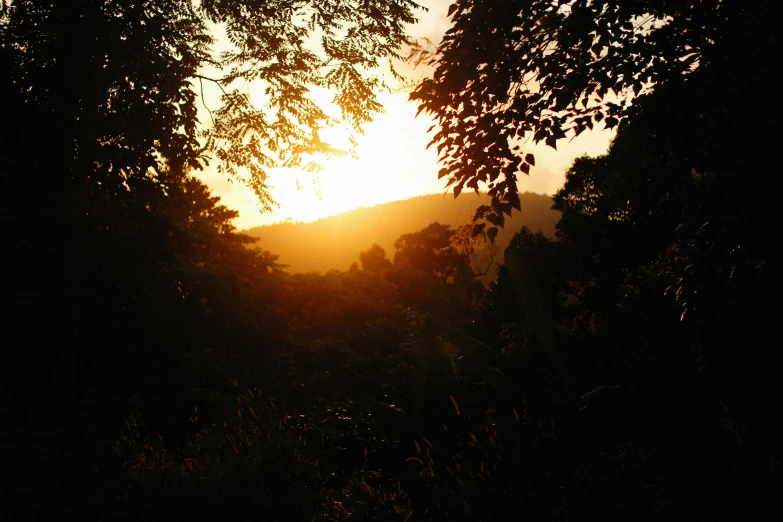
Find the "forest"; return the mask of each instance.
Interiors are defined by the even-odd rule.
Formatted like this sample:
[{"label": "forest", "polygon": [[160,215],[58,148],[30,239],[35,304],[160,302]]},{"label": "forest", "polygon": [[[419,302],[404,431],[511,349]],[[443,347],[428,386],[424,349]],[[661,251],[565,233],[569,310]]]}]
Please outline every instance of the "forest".
[{"label": "forest", "polygon": [[[777,192],[762,177],[776,165],[780,51],[775,2],[731,0],[456,0],[448,9],[449,30],[433,50],[407,34],[422,7],[408,0],[0,0],[0,168],[9,296],[3,315],[5,356],[0,375],[0,445],[6,485],[0,491],[0,520],[515,520],[689,520],[774,519],[781,510],[783,358],[777,338],[783,298]],[[427,67],[409,98],[436,123],[431,145],[438,150],[444,182],[458,200],[481,192],[481,203],[463,226],[435,221],[397,235],[391,248],[383,230],[356,251],[348,268],[295,274],[262,242],[231,225],[238,212],[225,207],[194,174],[210,165],[254,190],[262,205],[272,206],[267,173],[278,166],[308,169],[311,159],[337,153],[321,132],[334,122],[313,93],[328,88],[344,122],[358,134],[378,110],[383,81],[374,72],[389,60]],[[552,236],[514,223],[526,211],[525,178],[536,175],[536,157],[524,148],[530,140],[555,148],[589,128],[617,129],[607,154],[576,159],[550,204],[558,219]],[[492,282],[480,278],[487,254],[504,244]],[[265,92],[263,107],[256,106],[241,86],[259,81]],[[223,93],[205,115],[205,85]],[[227,51],[214,52],[217,40],[231,42]]]}]

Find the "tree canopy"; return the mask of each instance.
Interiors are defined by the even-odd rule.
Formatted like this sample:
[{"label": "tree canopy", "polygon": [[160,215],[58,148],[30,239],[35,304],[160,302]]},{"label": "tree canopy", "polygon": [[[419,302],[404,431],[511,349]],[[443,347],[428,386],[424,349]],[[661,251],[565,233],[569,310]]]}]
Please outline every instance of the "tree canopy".
[{"label": "tree canopy", "polygon": [[[204,239],[231,243],[230,217],[200,185],[192,182],[191,173],[211,163],[227,176],[252,186],[264,208],[272,204],[265,178],[270,167],[301,165],[315,155],[337,152],[321,138],[321,129],[336,122],[315,99],[329,90],[345,121],[357,131],[380,107],[375,96],[383,86],[382,61],[393,59],[407,40],[405,30],[419,6],[410,0],[329,0],[325,1],[267,0],[122,0],[16,0],[0,2],[0,101],[5,123],[0,130],[4,222],[12,230],[9,264],[22,318],[48,316],[58,327],[38,330],[70,339],[51,343],[60,346],[79,342],[78,326],[92,298],[87,288],[108,288],[100,274],[144,251],[148,267],[130,266],[126,277],[149,281],[156,266],[170,266],[170,253],[183,265],[218,262],[204,257],[225,254],[241,265],[242,255],[198,243]],[[185,285],[180,273],[166,269],[161,285],[174,289]],[[103,256],[112,255],[119,263],[93,273],[93,254],[100,266]],[[221,93],[218,102],[208,98],[208,86]]]},{"label": "tree canopy", "polygon": [[530,140],[556,147],[559,141],[600,125],[610,130],[627,116],[635,98],[656,87],[687,81],[696,69],[742,60],[749,53],[763,53],[774,44],[774,36],[764,23],[771,15],[769,3],[712,0],[685,2],[678,0],[593,2],[586,0],[458,0],[448,9],[452,22],[432,61],[436,70],[415,89],[411,98],[419,103],[419,110],[433,116],[438,126],[431,144],[436,146],[443,166],[438,177],[446,177],[456,196],[463,190],[487,186],[493,205],[480,208],[476,215],[500,226],[512,209],[521,207],[517,193],[519,175],[529,173],[536,160],[526,147]]},{"label": "tree canopy", "polygon": [[[337,152],[321,138],[321,129],[336,122],[315,99],[315,89],[329,89],[343,119],[357,130],[382,108],[375,97],[384,80],[378,69],[384,61],[398,56],[400,46],[406,42],[405,25],[415,21],[414,12],[420,7],[411,0],[260,1],[256,0],[159,0],[139,1],[89,0],[77,2],[16,0],[2,3],[0,14],[0,51],[7,76],[2,85],[12,121],[30,125],[22,140],[41,133],[57,151],[51,164],[70,169],[71,177],[100,185],[100,192],[133,184],[134,178],[151,178],[165,184],[165,179],[216,161],[220,171],[251,186],[266,209],[273,203],[266,187],[267,169],[279,166],[300,166],[312,156]],[[216,85],[221,92],[219,105],[212,107],[204,97],[205,82]],[[197,113],[201,103],[208,110],[211,122],[198,122]],[[38,161],[21,152],[18,160],[28,168]],[[198,123],[210,124],[202,134]],[[249,84],[258,84],[252,96]]]},{"label": "tree canopy", "polygon": [[[263,319],[275,300],[273,276],[279,267],[270,253],[245,249],[248,238],[235,234],[230,221],[236,214],[220,205],[191,174],[209,164],[254,189],[264,207],[272,205],[265,179],[270,167],[303,165],[312,156],[337,152],[321,138],[321,130],[337,120],[319,99],[330,90],[343,119],[356,131],[380,108],[375,96],[383,86],[382,63],[397,56],[418,5],[409,0],[42,0],[0,0],[0,106],[4,123],[0,128],[0,179],[3,185],[2,223],[8,229],[10,255],[5,260],[12,290],[11,337],[23,337],[44,352],[19,353],[26,358],[4,382],[14,408],[43,411],[46,397],[60,397],[67,406],[53,409],[52,422],[72,426],[80,422],[71,412],[94,408],[93,394],[79,392],[79,385],[130,390],[137,378],[155,386],[161,373],[145,372],[148,357],[159,372],[193,358],[192,342],[211,351],[214,345],[243,345],[224,334],[234,330],[238,337],[271,334],[276,329]],[[23,392],[41,360],[51,366],[51,377],[34,397]],[[107,408],[117,407],[109,392],[103,394]],[[218,101],[210,99],[209,89],[220,93]]]},{"label": "tree canopy", "polygon": [[418,232],[401,235],[395,242],[395,249],[394,262],[395,266],[406,266],[420,270],[439,281],[461,284],[473,280],[473,273],[470,267],[467,255],[459,253],[452,248],[450,241],[454,233],[449,226],[434,222]]},{"label": "tree canopy", "polygon": [[377,244],[373,244],[367,251],[361,251],[359,257],[362,268],[364,270],[377,273],[381,273],[392,266],[392,265],[386,256],[385,250]]}]

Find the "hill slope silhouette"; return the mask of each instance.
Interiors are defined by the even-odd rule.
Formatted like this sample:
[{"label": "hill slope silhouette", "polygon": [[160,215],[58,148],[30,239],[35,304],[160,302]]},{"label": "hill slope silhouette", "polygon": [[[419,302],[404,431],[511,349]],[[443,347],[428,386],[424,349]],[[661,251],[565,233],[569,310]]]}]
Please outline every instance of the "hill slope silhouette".
[{"label": "hill slope silhouette", "polygon": [[[285,222],[243,230],[242,232],[258,239],[256,246],[280,256],[278,262],[288,266],[286,270],[291,273],[322,272],[330,270],[347,270],[353,262],[358,262],[359,253],[376,243],[386,250],[387,256],[392,260],[394,253],[394,242],[400,235],[418,231],[435,221],[455,227],[465,224],[479,205],[489,204],[489,196],[482,194],[466,194],[458,198],[436,194],[420,196],[370,207],[362,207],[333,216],[307,223]],[[560,213],[551,209],[552,200],[549,196],[531,193],[521,193],[522,212],[514,212],[496,238],[496,243],[503,249],[508,243],[512,236],[524,226],[535,232],[540,230],[548,237],[554,237],[555,226],[560,217]],[[502,262],[502,249],[495,261]],[[487,274],[494,278],[494,268]]]}]

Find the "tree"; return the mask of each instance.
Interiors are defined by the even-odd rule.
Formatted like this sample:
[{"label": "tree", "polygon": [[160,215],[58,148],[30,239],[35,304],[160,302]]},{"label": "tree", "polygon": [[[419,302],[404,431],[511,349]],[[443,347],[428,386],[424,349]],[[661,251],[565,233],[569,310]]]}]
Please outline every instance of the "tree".
[{"label": "tree", "polygon": [[366,252],[362,251],[359,256],[361,265],[363,270],[380,274],[393,266],[386,256],[385,250],[377,244],[373,244]]},{"label": "tree", "polygon": [[457,252],[452,247],[450,241],[455,232],[448,226],[435,222],[420,231],[400,236],[395,242],[395,248],[394,265],[398,267],[408,267],[422,271],[437,281],[461,285],[473,281],[473,273],[470,267],[468,256]]},{"label": "tree", "polygon": [[[406,42],[405,25],[415,21],[413,12],[420,7],[410,0],[332,0],[325,2],[235,0],[158,0],[123,2],[114,0],[46,1],[18,0],[4,3],[0,15],[0,46],[7,75],[2,89],[20,109],[12,120],[20,124],[30,123],[25,139],[32,139],[40,130],[52,129],[49,146],[56,145],[57,154],[49,161],[65,179],[64,169],[89,190],[100,184],[102,190],[119,190],[136,177],[149,177],[165,183],[164,171],[177,176],[217,159],[219,169],[231,178],[243,180],[255,191],[265,209],[272,203],[266,184],[267,169],[278,166],[299,166],[312,155],[337,152],[321,139],[321,128],[336,123],[314,99],[314,90],[321,87],[334,91],[333,101],[346,121],[358,131],[381,107],[374,96],[383,83],[377,71],[382,61],[397,57],[400,46]],[[221,92],[220,105],[210,108],[204,96],[204,82],[215,84]],[[198,130],[197,107],[200,102],[209,110],[212,126],[202,135]],[[216,56],[214,28],[220,28],[229,47]],[[260,101],[252,99],[247,83],[257,82]],[[21,153],[29,168],[31,158]]]},{"label": "tree", "polygon": [[480,186],[487,186],[493,204],[479,208],[475,215],[501,227],[512,209],[521,207],[516,189],[520,174],[529,174],[536,158],[524,150],[530,139],[556,148],[558,141],[600,124],[611,130],[630,112],[634,99],[651,89],[686,82],[696,69],[724,67],[738,76],[746,94],[762,84],[757,79],[764,76],[764,61],[774,57],[775,37],[771,3],[711,0],[698,2],[614,0],[610,2],[552,0],[458,0],[448,9],[453,25],[447,32],[432,62],[436,70],[411,93],[420,110],[434,117],[438,128],[430,145],[436,145],[443,166],[438,177],[446,177],[456,196],[465,188],[478,191]]},{"label": "tree", "polygon": [[[775,398],[781,395],[778,374],[782,366],[774,319],[780,316],[781,255],[770,244],[770,231],[781,228],[776,190],[762,190],[747,174],[760,173],[775,151],[774,134],[768,130],[769,113],[748,110],[745,89],[752,85],[759,100],[775,100],[776,86],[764,81],[763,59],[752,56],[740,64],[707,64],[692,73],[687,82],[662,85],[636,100],[606,156],[578,159],[567,173],[565,186],[555,195],[555,207],[564,213],[558,227],[558,286],[570,294],[564,315],[573,319],[560,324],[571,365],[588,382],[614,382],[621,393],[604,404],[587,399],[587,417],[593,425],[612,426],[612,417],[622,418],[622,425],[638,427],[624,435],[629,443],[670,457],[671,463],[655,470],[674,492],[674,509],[704,512],[706,518],[720,518],[731,512],[745,512],[750,497],[763,506],[773,498],[764,493],[767,483],[780,480],[770,468],[768,454],[778,452],[772,441],[780,439],[780,429],[768,422],[778,407]],[[695,468],[680,465],[679,446],[703,457]],[[723,138],[726,128],[745,124],[755,130],[729,139]],[[654,411],[654,404],[679,404],[670,411]],[[715,504],[715,491],[731,491]],[[678,426],[673,436],[658,426]],[[742,447],[764,448],[746,453]],[[644,439],[651,436],[657,442],[648,445]]]},{"label": "tree", "polygon": [[[329,0],[325,2],[234,0],[80,0],[18,0],[0,2],[0,95],[5,124],[0,130],[4,222],[12,232],[10,265],[22,317],[34,317],[43,313],[68,330],[79,323],[86,254],[96,244],[96,230],[111,231],[120,210],[127,211],[128,221],[144,215],[149,199],[168,198],[186,186],[191,173],[213,161],[227,176],[249,183],[266,209],[272,204],[265,182],[268,168],[300,165],[312,155],[337,152],[321,139],[320,130],[335,121],[313,100],[317,89],[330,89],[343,118],[357,131],[380,107],[374,95],[383,84],[377,70],[383,60],[394,58],[407,39],[404,30],[418,6],[410,0]],[[221,92],[217,106],[203,96],[208,83]],[[226,51],[216,54],[217,31],[221,31]],[[209,122],[199,121],[199,105],[207,107]],[[250,84],[258,86],[256,100],[250,94]],[[170,197],[186,206],[193,201]],[[36,240],[46,234],[50,241]]]},{"label": "tree", "polygon": [[[356,132],[380,107],[375,96],[384,83],[378,71],[385,60],[394,58],[406,40],[404,29],[419,7],[410,0],[78,0],[1,0],[0,5],[0,105],[4,123],[0,128],[0,177],[3,187],[2,223],[8,231],[11,254],[5,266],[13,289],[9,334],[44,348],[19,364],[14,374],[4,379],[3,398],[17,410],[54,411],[54,423],[73,422],[66,408],[46,408],[48,401],[80,386],[77,374],[69,373],[89,351],[114,364],[118,359],[101,355],[105,343],[133,358],[137,345],[160,354],[172,344],[187,344],[181,333],[198,329],[190,319],[222,302],[227,312],[239,297],[229,290],[260,285],[251,272],[276,269],[271,254],[245,255],[243,241],[229,231],[231,212],[220,208],[203,187],[193,182],[190,173],[212,162],[227,176],[250,184],[266,209],[271,205],[265,174],[276,166],[301,166],[313,156],[338,152],[321,138],[321,130],[336,121],[316,100],[316,91],[329,90],[343,118]],[[135,326],[144,343],[117,341],[117,325]],[[35,372],[44,376],[39,398],[23,394]],[[260,297],[243,303],[237,322],[263,307]],[[209,86],[220,93],[218,103],[209,99]],[[126,320],[130,308],[142,317]],[[207,116],[198,119],[202,105]],[[122,373],[121,363],[111,369]]]},{"label": "tree", "polygon": [[[779,471],[769,464],[779,455],[780,428],[768,420],[777,416],[781,362],[774,329],[781,312],[780,288],[782,259],[769,233],[780,228],[779,192],[766,183],[769,165],[776,165],[779,82],[770,76],[768,64],[780,54],[777,21],[770,2],[710,1],[461,1],[451,8],[454,24],[437,53],[435,73],[413,93],[423,111],[432,114],[440,126],[434,140],[455,193],[489,184],[495,204],[478,212],[496,226],[517,205],[517,176],[530,170],[536,160],[523,149],[527,138],[554,146],[561,140],[600,123],[619,130],[607,156],[578,159],[567,174],[566,185],[554,198],[564,217],[558,226],[558,242],[548,243],[522,233],[513,243],[498,282],[489,292],[488,329],[496,336],[501,321],[514,318],[507,308],[515,307],[539,332],[513,329],[544,346],[560,346],[574,412],[554,421],[564,448],[587,448],[581,456],[561,462],[563,490],[572,492],[573,469],[598,478],[562,504],[564,517],[626,518],[629,512],[615,511],[618,491],[653,519],[695,514],[709,520],[770,508],[774,498],[768,485],[780,483]],[[644,459],[606,458],[619,445]],[[570,502],[578,497],[590,501],[576,509]],[[586,471],[600,461],[600,474]],[[651,483],[659,493],[649,496]]]}]

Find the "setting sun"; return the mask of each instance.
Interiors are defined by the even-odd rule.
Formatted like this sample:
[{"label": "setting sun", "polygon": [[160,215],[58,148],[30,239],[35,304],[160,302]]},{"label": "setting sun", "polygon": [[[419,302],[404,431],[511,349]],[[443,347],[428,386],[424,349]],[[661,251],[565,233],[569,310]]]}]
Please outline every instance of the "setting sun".
[{"label": "setting sun", "polygon": [[[306,221],[342,212],[360,206],[369,206],[422,194],[442,191],[443,184],[434,176],[428,176],[426,170],[433,172],[435,161],[435,152],[425,150],[422,139],[427,122],[423,120],[413,121],[414,105],[404,103],[400,96],[387,95],[383,101],[387,111],[369,125],[366,134],[358,137],[358,158],[353,158],[348,155],[323,162],[324,170],[313,177],[300,176],[302,189],[295,194],[283,188],[292,183],[279,183],[274,194],[289,201],[287,212],[296,219]],[[291,173],[278,172],[276,176]]]},{"label": "setting sun", "polygon": [[[437,173],[442,166],[438,164],[435,147],[426,149],[433,136],[426,131],[433,126],[433,120],[422,113],[417,116],[417,105],[409,101],[410,92],[398,86],[394,91],[379,94],[378,100],[385,112],[374,115],[373,120],[364,126],[364,134],[355,135],[357,159],[349,156],[318,161],[324,169],[314,174],[295,168],[270,169],[266,183],[269,194],[278,205],[268,212],[262,212],[256,194],[241,182],[230,181],[213,166],[196,174],[227,207],[239,211],[239,217],[232,221],[237,228],[242,229],[286,221],[307,222],[327,217],[360,207],[366,207],[427,194],[444,194],[446,179],[438,179]],[[536,147],[530,143],[525,151],[535,154],[538,164],[529,175],[519,178],[518,191],[551,195],[563,185],[566,171],[576,157],[586,154],[604,154],[614,133],[601,130],[597,123],[595,131],[587,131],[571,141],[562,140],[556,151],[542,143]],[[430,11],[419,13],[420,22],[410,27],[415,37],[438,42],[449,26],[447,13],[450,3],[446,0],[424,2]],[[340,120],[340,111],[331,103],[335,93],[319,87],[310,89],[315,101],[335,119]],[[322,136],[325,141],[342,150],[349,149],[348,131],[343,127],[323,129]],[[428,71],[426,65],[416,69],[409,63],[395,63],[396,67],[414,83]],[[256,82],[248,82],[243,89],[257,102],[265,99],[264,86]],[[206,85],[206,96],[216,106],[221,92],[214,85]],[[209,121],[211,116],[204,107],[199,107],[201,122]],[[387,80],[394,82],[387,73]]]},{"label": "setting sun", "polygon": [[[434,175],[437,171],[435,150],[426,150],[426,130],[431,123],[425,118],[415,118],[416,106],[406,101],[407,95],[403,93],[381,95],[385,111],[366,127],[365,133],[356,137],[358,158],[347,156],[321,161],[323,170],[313,175],[297,169],[276,169],[270,173],[271,195],[281,205],[270,213],[260,213],[253,192],[239,184],[226,182],[220,175],[210,170],[199,176],[210,185],[223,204],[241,211],[236,223],[239,228],[288,220],[309,221],[343,212],[361,206],[370,206],[423,194],[439,193],[443,191],[443,182]],[[347,147],[347,133],[334,130],[325,133],[325,138],[338,146]]]},{"label": "setting sun", "polygon": [[[366,207],[427,194],[443,194],[446,182],[437,178],[438,167],[436,151],[425,147],[430,138],[426,131],[433,123],[423,115],[416,116],[416,105],[407,101],[408,93],[398,92],[379,96],[385,111],[368,124],[364,134],[356,137],[358,159],[348,156],[322,161],[323,171],[312,175],[299,169],[277,169],[270,172],[270,192],[279,205],[273,212],[263,213],[259,211],[256,197],[251,190],[239,183],[231,183],[211,168],[198,176],[221,198],[221,203],[241,212],[234,224],[240,229],[289,220],[307,222],[341,213],[362,206]],[[613,133],[597,130],[588,132],[554,150],[541,144],[530,148],[539,160],[536,168],[520,180],[519,190],[551,195],[562,186],[565,172],[575,158],[585,154],[601,154],[605,152]],[[347,147],[347,133],[336,129],[325,132],[325,138],[340,147]]]}]

